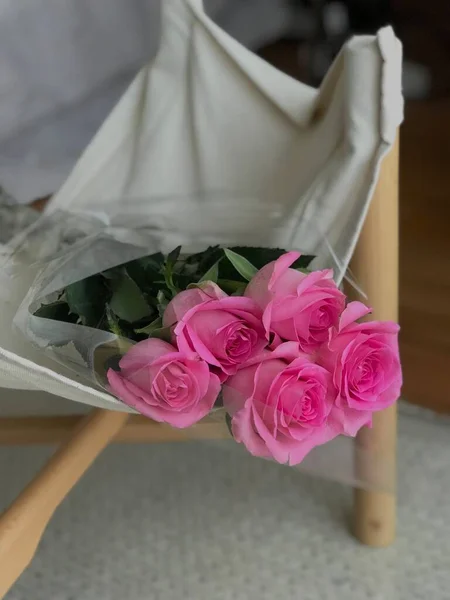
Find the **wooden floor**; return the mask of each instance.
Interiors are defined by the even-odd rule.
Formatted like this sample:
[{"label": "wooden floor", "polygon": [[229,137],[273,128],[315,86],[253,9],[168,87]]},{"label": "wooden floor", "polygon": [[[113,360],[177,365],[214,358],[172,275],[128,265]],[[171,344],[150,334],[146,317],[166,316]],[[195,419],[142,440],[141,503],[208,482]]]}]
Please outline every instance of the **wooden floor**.
[{"label": "wooden floor", "polygon": [[401,136],[400,203],[400,300],[401,348],[404,371],[404,396],[408,401],[439,411],[450,412],[450,100],[442,99],[410,104],[406,107],[406,117]]}]

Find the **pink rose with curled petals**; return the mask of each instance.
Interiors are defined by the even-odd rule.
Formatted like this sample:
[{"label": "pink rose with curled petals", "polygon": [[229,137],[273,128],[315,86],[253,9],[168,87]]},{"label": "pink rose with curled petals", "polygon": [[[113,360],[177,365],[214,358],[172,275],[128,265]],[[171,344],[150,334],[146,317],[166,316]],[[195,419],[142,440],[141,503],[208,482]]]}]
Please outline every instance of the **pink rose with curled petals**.
[{"label": "pink rose with curled petals", "polygon": [[220,288],[209,282],[203,289],[192,289],[179,293],[169,304],[164,315],[163,322],[164,326],[172,326],[175,322],[174,335],[178,349],[185,354],[196,353],[211,366],[212,371],[217,373],[222,381],[237,371],[240,366],[255,354],[261,351],[267,343],[261,319],[263,313],[252,299],[243,297],[226,295]]},{"label": "pink rose with curled petals", "polygon": [[370,309],[360,302],[351,302],[343,312],[338,328],[331,334],[329,344],[319,352],[318,362],[331,372],[336,392],[336,404],[339,409],[338,415],[345,433],[353,436],[361,425],[370,418],[372,413],[390,406],[399,398],[402,382],[402,373],[399,355],[398,340],[399,326],[393,322],[370,321],[359,323],[355,322],[370,313]]},{"label": "pink rose with curled petals", "polygon": [[267,350],[248,363],[226,382],[223,387],[224,406],[232,417],[232,433],[237,442],[243,443],[251,454],[262,457],[271,458],[280,463],[292,465],[298,464],[314,447],[328,442],[339,434],[333,418],[334,400],[333,387],[331,374],[324,368],[310,361],[308,357],[300,353],[298,343],[289,342],[280,345],[272,352]]},{"label": "pink rose with curled petals", "polygon": [[207,415],[213,407],[220,390],[220,382],[218,377],[209,371],[207,363],[192,354],[188,357],[169,344],[161,340],[153,338],[137,343],[120,359],[120,373],[109,368],[107,375],[111,390],[124,403],[134,408],[140,413],[156,421],[167,423],[177,428],[189,427]]},{"label": "pink rose with curled petals", "polygon": [[328,340],[330,328],[337,325],[341,314],[345,306],[345,296],[337,287],[332,278],[332,270],[315,271],[307,274],[288,267],[301,256],[296,252],[290,252],[263,267],[252,279],[246,289],[245,296],[254,300],[263,311],[263,321],[268,338],[273,334],[286,341],[297,341],[304,352],[312,353]]}]

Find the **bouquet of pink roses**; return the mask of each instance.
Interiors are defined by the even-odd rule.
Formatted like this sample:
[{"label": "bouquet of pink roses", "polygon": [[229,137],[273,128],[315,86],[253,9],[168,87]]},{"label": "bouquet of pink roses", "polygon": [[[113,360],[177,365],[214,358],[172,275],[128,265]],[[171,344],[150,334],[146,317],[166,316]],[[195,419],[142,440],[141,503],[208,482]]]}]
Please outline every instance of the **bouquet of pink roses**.
[{"label": "bouquet of pink roses", "polygon": [[398,325],[392,322],[358,321],[370,313],[370,309],[360,302],[347,303],[345,294],[334,283],[332,270],[308,271],[312,257],[277,249],[244,247],[222,248],[216,246],[196,254],[182,255],[180,246],[166,256],[159,252],[112,268],[71,284],[60,290],[56,300],[41,305],[34,313],[36,317],[109,332],[127,342],[111,353],[97,371],[106,373],[105,387],[121,401],[151,419],[179,428],[190,427],[216,408],[224,407],[229,428],[235,440],[243,444],[251,454],[291,465],[298,464],[313,447],[326,443],[339,435],[354,436],[361,427],[371,425],[372,413],[385,408],[398,399],[402,380],[398,349]]}]

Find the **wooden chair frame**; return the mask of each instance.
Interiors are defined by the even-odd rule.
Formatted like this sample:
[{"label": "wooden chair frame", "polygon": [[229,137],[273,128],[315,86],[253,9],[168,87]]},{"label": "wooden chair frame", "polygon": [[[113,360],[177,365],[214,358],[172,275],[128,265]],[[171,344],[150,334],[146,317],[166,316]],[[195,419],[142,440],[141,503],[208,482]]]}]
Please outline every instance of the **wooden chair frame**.
[{"label": "wooden chair frame", "polygon": [[[148,442],[179,441],[195,438],[225,438],[229,435],[224,423],[204,421],[187,434],[136,416],[130,416],[125,413],[96,409],[86,417],[58,417],[8,418],[0,419],[0,444],[28,444],[61,442],[59,448],[44,467],[0,517],[0,599],[4,596],[32,560],[44,530],[57,507],[105,447],[112,442]],[[398,320],[398,140],[382,165],[379,179],[351,266],[354,276],[366,293],[373,310],[373,318]],[[395,521],[396,501],[395,494],[357,489],[355,493],[354,516],[356,538],[365,544],[372,546],[387,546],[395,538]],[[396,408],[393,407],[375,415],[373,428],[362,430],[355,444],[373,452],[392,467],[391,480],[395,481],[396,429]],[[371,460],[356,465],[363,479],[370,478]]]}]

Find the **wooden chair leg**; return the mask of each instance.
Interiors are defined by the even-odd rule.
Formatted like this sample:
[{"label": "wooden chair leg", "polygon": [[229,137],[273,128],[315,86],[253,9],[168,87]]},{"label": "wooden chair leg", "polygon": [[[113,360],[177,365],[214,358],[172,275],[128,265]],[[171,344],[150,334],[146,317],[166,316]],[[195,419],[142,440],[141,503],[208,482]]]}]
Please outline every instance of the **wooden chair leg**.
[{"label": "wooden chair leg", "polygon": [[[367,302],[373,309],[373,319],[398,321],[398,173],[399,139],[383,162],[379,180],[351,265],[352,273],[363,291],[367,294]],[[374,415],[373,429],[364,428],[357,437],[355,462],[358,476],[361,480],[369,482],[376,477],[379,482],[381,470],[383,483],[388,486],[385,491],[369,491],[365,489],[355,489],[354,518],[354,533],[361,542],[370,546],[383,547],[392,543],[395,537],[396,513],[396,500],[395,491],[388,491],[389,487],[395,490],[396,470],[396,406]]]},{"label": "wooden chair leg", "polygon": [[126,422],[128,414],[97,409],[84,418],[68,440],[56,452],[35,478],[22,492],[0,518],[0,599],[4,596],[28,565],[33,557],[44,530],[55,510],[69,492],[100,453],[116,435]]}]

